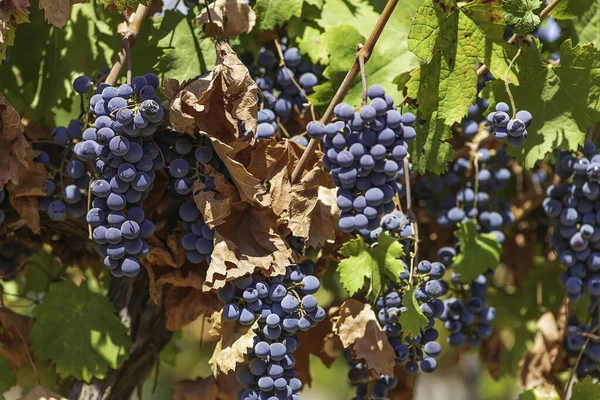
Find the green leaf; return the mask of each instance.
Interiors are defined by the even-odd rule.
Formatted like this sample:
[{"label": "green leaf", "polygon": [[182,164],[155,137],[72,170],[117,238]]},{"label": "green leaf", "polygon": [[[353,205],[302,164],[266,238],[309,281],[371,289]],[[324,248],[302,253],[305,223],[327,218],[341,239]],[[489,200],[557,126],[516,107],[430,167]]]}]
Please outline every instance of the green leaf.
[{"label": "green leaf", "polygon": [[507,24],[514,25],[513,32],[518,35],[524,35],[533,32],[538,26],[540,22],[540,17],[533,12],[542,5],[542,0],[504,0],[502,3],[502,8],[503,16]]},{"label": "green leaf", "polygon": [[14,373],[9,366],[9,360],[0,356],[0,393],[7,391],[16,384]]},{"label": "green leaf", "polygon": [[571,20],[573,28],[573,39],[577,38],[576,43],[600,43],[600,0],[563,0],[558,5],[551,13],[552,17],[559,20]]},{"label": "green leaf", "polygon": [[600,399],[600,385],[593,381],[591,377],[587,377],[581,381],[576,383],[573,387],[572,393],[571,400],[596,400]]},{"label": "green leaf", "polygon": [[375,299],[380,293],[387,281],[399,282],[401,274],[404,270],[404,262],[399,259],[405,255],[401,244],[394,238],[383,232],[379,237],[377,245],[370,248],[365,245],[364,239],[360,236],[344,244],[338,253],[347,258],[340,261],[337,270],[340,275],[340,281],[351,296],[355,294],[364,287],[366,278],[371,282],[368,294],[369,299]]},{"label": "green leaf", "polygon": [[409,337],[413,337],[421,333],[421,330],[427,326],[428,322],[428,318],[422,312],[414,294],[414,288],[411,287],[406,289],[403,294],[402,305],[404,308],[400,314],[398,321],[401,326],[402,332]]},{"label": "green leaf", "polygon": [[502,245],[498,243],[495,235],[487,233],[481,234],[477,232],[477,223],[473,220],[469,220],[460,223],[455,234],[460,244],[461,250],[453,261],[453,269],[455,273],[460,274],[460,282],[468,282],[474,280],[476,277],[490,269],[496,269],[500,261],[500,256],[502,249]]},{"label": "green leaf", "polygon": [[260,30],[269,30],[288,22],[293,17],[300,17],[302,10],[303,0],[257,0],[254,9],[258,16],[258,25]]},{"label": "green leaf", "polygon": [[[328,60],[332,63],[326,69],[324,73],[331,83],[329,87],[324,85],[316,87],[311,99],[316,105],[326,106],[331,99],[330,93],[334,93],[339,87],[356,56],[357,46],[360,43],[364,44],[380,16],[369,3],[361,0],[346,1],[342,0],[326,0],[320,18],[315,20],[324,31],[320,37],[316,37],[316,32],[307,32],[301,41],[303,48],[314,47],[309,53],[312,59],[320,57],[324,59],[321,48],[325,48]],[[403,98],[402,89],[397,87],[392,80],[399,73],[410,70],[416,66],[416,59],[408,50],[406,41],[398,39],[407,37],[410,24],[410,18],[418,6],[419,0],[403,1],[403,6],[396,8],[377,43],[373,53],[365,67],[368,84],[381,84],[388,94],[395,98],[398,102]],[[352,105],[360,105],[362,92],[360,79],[357,79],[343,101]]]},{"label": "green leaf", "polygon": [[451,129],[451,125],[447,125],[444,119],[438,118],[438,114],[434,112],[429,120],[424,124],[415,124],[414,127],[417,133],[415,140],[409,144],[409,149],[411,156],[411,160],[414,170],[418,173],[425,173],[426,170],[436,174],[440,174],[446,171],[448,167],[448,162],[453,160],[453,150],[451,145],[446,141],[452,137]]},{"label": "green leaf", "polygon": [[[517,61],[519,87],[510,85],[517,109],[526,109],[532,113],[533,123],[527,128],[528,136],[523,146],[519,148],[509,148],[509,154],[516,157],[526,168],[531,169],[537,160],[542,159],[547,153],[557,149],[575,150],[584,142],[586,130],[596,121],[600,120],[600,109],[596,101],[600,95],[600,54],[593,45],[580,45],[573,47],[569,39],[560,46],[561,60],[556,66],[546,64],[540,57],[541,45],[535,38],[531,47],[524,46],[522,55]],[[510,104],[504,83],[495,80],[491,85],[495,102],[504,101]]]},{"label": "green leaf", "polygon": [[146,5],[148,1],[130,0],[98,0],[98,4],[102,5],[110,9],[116,8],[120,10],[132,9],[136,8],[138,4],[142,4]]},{"label": "green leaf", "polygon": [[35,320],[31,328],[32,348],[38,360],[55,362],[58,374],[64,377],[69,376],[89,382],[95,377],[102,379],[105,375],[108,367],[115,369],[122,365],[128,355],[127,350],[131,343],[126,328],[120,321],[113,306],[106,297],[92,292],[84,285],[78,287],[71,280],[51,285],[49,292],[40,305],[33,310]]},{"label": "green leaf", "polygon": [[329,55],[327,49],[323,44],[322,31],[316,27],[306,26],[302,37],[298,39],[298,49],[304,54],[308,55],[313,63],[319,63],[323,65],[327,65]]},{"label": "green leaf", "polygon": [[150,65],[162,79],[173,78],[181,81],[193,78],[212,69],[216,61],[216,52],[211,38],[200,39],[203,35],[201,26],[192,22],[195,14],[190,11],[187,16],[173,10],[165,10],[164,16],[152,17],[152,23],[153,30],[149,31],[148,41],[138,41],[132,51],[134,62],[134,73],[139,74],[147,73]]},{"label": "green leaf", "polygon": [[24,288],[24,292],[26,293],[30,291],[45,292],[54,278],[56,278],[62,269],[60,265],[54,261],[52,254],[41,251],[30,256],[27,261],[24,276],[25,281]]}]

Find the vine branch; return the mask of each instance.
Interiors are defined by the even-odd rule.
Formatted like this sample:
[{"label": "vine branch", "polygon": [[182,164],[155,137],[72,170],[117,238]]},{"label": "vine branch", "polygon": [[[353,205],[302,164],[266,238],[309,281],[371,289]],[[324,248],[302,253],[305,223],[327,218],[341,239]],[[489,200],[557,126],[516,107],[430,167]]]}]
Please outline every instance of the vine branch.
[{"label": "vine branch", "polygon": [[[325,124],[330,122],[333,116],[333,110],[336,105],[342,102],[344,98],[354,83],[360,70],[359,59],[362,58],[365,63],[368,61],[377,42],[382,32],[399,0],[388,0],[386,5],[364,46],[358,51],[354,61],[346,76],[337,91],[327,109],[319,121]],[[321,140],[311,139],[294,170],[291,179],[292,185],[298,179],[310,158],[315,152],[320,141]]]},{"label": "vine branch", "polygon": [[143,22],[147,16],[153,0],[148,0],[147,5],[139,4],[136,10],[133,21],[129,24],[128,31],[124,38],[123,45],[117,56],[117,58],[105,82],[111,85],[115,84],[121,72],[123,66],[128,57],[129,52],[134,43],[136,38],[140,31]]}]

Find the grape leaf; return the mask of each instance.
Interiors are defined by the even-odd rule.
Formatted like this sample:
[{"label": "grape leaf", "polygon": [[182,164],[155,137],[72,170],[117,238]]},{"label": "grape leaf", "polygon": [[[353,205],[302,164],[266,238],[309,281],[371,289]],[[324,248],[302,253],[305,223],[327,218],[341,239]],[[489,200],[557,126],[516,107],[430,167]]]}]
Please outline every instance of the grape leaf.
[{"label": "grape leaf", "polygon": [[20,179],[20,174],[22,167],[28,166],[26,159],[27,152],[29,145],[24,135],[24,128],[21,123],[21,119],[15,108],[10,104],[4,96],[0,93],[0,189],[1,191],[8,182],[18,184]]},{"label": "grape leaf", "polygon": [[14,372],[10,369],[9,364],[8,358],[0,357],[0,393],[7,391],[17,383],[14,376]]},{"label": "grape leaf", "polygon": [[405,309],[401,311],[398,321],[401,326],[402,332],[409,337],[413,337],[420,334],[422,329],[426,327],[429,321],[427,317],[422,312],[414,294],[415,289],[412,287],[406,289],[402,295],[402,305]]},{"label": "grape leaf", "polygon": [[419,173],[425,173],[426,170],[436,174],[440,174],[447,170],[449,161],[453,160],[453,150],[451,145],[446,141],[452,137],[451,126],[447,125],[444,119],[438,118],[438,114],[434,112],[429,120],[424,124],[415,124],[414,127],[417,132],[415,140],[410,143],[409,148],[413,170]]},{"label": "grape leaf", "polygon": [[68,20],[69,20],[70,8],[73,4],[85,2],[85,0],[71,0],[67,1],[53,0],[39,0],[39,8],[44,10],[45,19],[49,22],[48,23],[60,28],[64,27]]},{"label": "grape leaf", "polygon": [[503,16],[507,24],[514,25],[513,32],[519,35],[524,35],[533,32],[538,26],[540,22],[540,18],[534,11],[542,5],[542,0],[504,0],[502,3],[502,8]]},{"label": "grape leaf", "polygon": [[498,242],[495,235],[487,233],[477,233],[477,223],[473,220],[469,220],[460,223],[455,234],[461,246],[461,250],[453,261],[453,269],[455,273],[460,274],[460,282],[468,282],[474,280],[476,277],[490,269],[496,269],[500,261],[500,254],[502,250],[502,246]]},{"label": "grape leaf", "polygon": [[561,20],[570,20],[573,28],[573,39],[577,38],[576,43],[600,43],[600,0],[564,0],[553,10],[551,16],[556,19]]},{"label": "grape leaf", "polygon": [[[524,45],[522,57],[517,60],[519,73],[518,77],[521,84],[517,87],[510,85],[518,109],[527,109],[533,116],[533,123],[527,128],[528,136],[523,146],[519,148],[509,148],[509,154],[516,157],[526,168],[531,169],[537,160],[541,159],[549,152],[557,149],[575,150],[584,142],[586,130],[596,121],[600,120],[600,109],[597,104],[600,93],[600,54],[593,45],[578,45],[574,47],[569,39],[560,46],[561,60],[555,67],[547,64],[540,59],[541,43],[534,39],[531,47]],[[495,80],[492,85],[494,100],[509,102],[504,83]]]},{"label": "grape leaf", "polygon": [[245,0],[217,0],[206,7],[202,10],[201,14],[196,17],[195,21],[204,24],[207,35],[226,39],[239,36],[242,32],[249,33],[255,25],[256,19],[256,15]]},{"label": "grape leaf", "polygon": [[115,8],[120,10],[135,9],[138,4],[147,4],[147,0],[146,1],[136,0],[99,0],[98,3],[104,6],[109,9]]},{"label": "grape leaf", "polygon": [[6,53],[8,46],[12,46],[14,43],[16,27],[17,25],[28,21],[28,14],[29,0],[9,0],[3,2],[2,7],[0,7],[0,63],[6,59]]},{"label": "grape leaf", "polygon": [[573,386],[571,400],[596,400],[600,399],[600,385],[593,381],[591,377],[586,377],[585,379],[577,383]]},{"label": "grape leaf", "polygon": [[257,0],[257,1],[254,7],[259,19],[258,24],[260,30],[270,30],[289,21],[293,17],[300,17],[302,10],[303,0]]},{"label": "grape leaf", "polygon": [[[358,44],[366,41],[378,19],[379,15],[370,5],[363,1],[356,0],[351,3],[340,0],[326,0],[321,15],[316,21],[324,31],[322,35],[317,36],[317,32],[306,31],[301,44],[303,51],[307,48],[312,48],[309,52],[311,59],[329,59],[330,63],[323,74],[330,80],[326,84],[315,87],[315,92],[310,98],[315,105],[328,105],[333,93],[340,85],[355,58]],[[419,4],[418,0],[411,0],[405,2],[394,11],[365,67],[368,83],[382,85],[388,94],[392,96],[399,102],[402,97],[402,88],[398,88],[393,82],[395,76],[400,72],[408,71],[416,66],[416,58],[408,51],[406,42],[397,40],[407,35],[410,24],[410,17]],[[358,78],[343,100],[352,105],[358,105],[361,101],[362,89]],[[325,47],[326,57],[322,54]]]},{"label": "grape leaf", "polygon": [[371,299],[377,298],[387,281],[399,282],[399,276],[404,270],[404,262],[399,259],[405,255],[401,244],[394,238],[383,232],[379,237],[377,246],[370,248],[366,247],[364,239],[360,236],[344,244],[338,252],[347,258],[340,261],[337,270],[340,275],[340,281],[349,294],[353,295],[363,288],[365,284],[365,279],[369,279],[370,285],[367,296]]},{"label": "grape leaf", "polygon": [[542,386],[540,389],[534,389],[528,390],[520,394],[518,400],[559,400],[559,397],[555,390],[551,393],[547,393],[548,389],[554,389],[550,388],[543,387],[547,385],[539,385]]},{"label": "grape leaf", "polygon": [[[44,361],[51,361],[56,364],[57,373],[63,376],[71,376],[89,383],[94,377],[103,378],[108,368],[117,369],[127,359],[127,349],[131,343],[126,328],[120,321],[113,306],[107,298],[99,294],[91,292],[86,285],[76,286],[72,281],[68,280],[63,282],[50,285],[49,292],[40,305],[33,310],[34,322],[31,329],[32,347],[37,359]],[[65,307],[69,308],[67,313]]]},{"label": "grape leaf", "polygon": [[209,362],[214,376],[216,377],[221,373],[225,374],[231,371],[235,370],[237,363],[243,363],[245,354],[254,346],[255,331],[258,327],[258,319],[252,326],[242,326],[236,321],[221,321],[221,312],[216,312],[212,314],[213,324],[210,331],[211,336],[219,339],[214,349],[213,354]]},{"label": "grape leaf", "polygon": [[57,261],[56,263],[53,254],[40,251],[28,257],[26,264],[26,268],[24,272],[25,282],[24,289],[25,293],[30,291],[45,292],[52,281],[62,270],[61,266]]}]

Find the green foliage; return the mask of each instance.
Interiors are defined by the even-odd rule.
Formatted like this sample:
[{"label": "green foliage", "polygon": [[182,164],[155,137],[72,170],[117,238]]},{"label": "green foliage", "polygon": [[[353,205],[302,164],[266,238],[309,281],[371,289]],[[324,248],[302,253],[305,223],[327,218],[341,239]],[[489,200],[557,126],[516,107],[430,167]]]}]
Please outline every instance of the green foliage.
[{"label": "green foliage", "polygon": [[258,25],[261,30],[269,30],[281,25],[288,21],[293,17],[300,17],[302,10],[303,0],[257,0],[256,4],[254,8],[258,16]]},{"label": "green foliage", "polygon": [[13,386],[17,383],[14,376],[14,372],[10,369],[9,364],[9,360],[0,356],[0,394],[5,391],[9,390]]},{"label": "green foliage", "polygon": [[177,11],[167,10],[163,16],[152,17],[153,28],[147,40],[142,39],[136,43],[132,53],[135,61],[133,70],[137,74],[143,74],[148,72],[151,66],[162,79],[173,78],[182,81],[193,78],[212,69],[216,61],[216,53],[212,39],[208,38],[202,39],[202,27],[197,24],[193,25],[194,13],[190,10],[186,17]]},{"label": "green foliage", "polygon": [[347,242],[340,249],[339,253],[345,257],[339,264],[337,270],[340,275],[340,281],[349,294],[354,295],[365,286],[365,279],[369,280],[370,285],[367,296],[372,300],[377,298],[388,281],[399,282],[399,276],[404,270],[404,264],[399,258],[404,256],[403,246],[395,239],[384,232],[379,237],[377,245],[371,248],[367,247],[362,236]]},{"label": "green foliage", "polygon": [[600,399],[600,386],[596,381],[595,383],[591,377],[588,377],[583,380],[577,383],[573,386],[571,400],[596,400]]},{"label": "green foliage", "polygon": [[513,32],[518,35],[524,35],[532,32],[539,26],[540,20],[539,16],[534,11],[542,5],[542,0],[504,0],[502,4],[502,10],[505,21],[510,25],[514,25]]},{"label": "green foliage", "polygon": [[562,0],[553,11],[551,15],[558,20],[570,20],[572,24],[574,36],[578,37],[576,43],[600,43],[600,0]]},{"label": "green foliage", "polygon": [[[509,154],[514,156],[530,170],[537,160],[541,159],[549,152],[556,149],[575,150],[584,142],[586,130],[596,121],[600,120],[600,109],[596,103],[600,92],[600,53],[591,45],[581,45],[573,46],[570,40],[565,41],[560,48],[561,56],[560,63],[553,66],[542,61],[540,53],[541,47],[540,42],[534,39],[532,47],[524,46],[522,56],[517,60],[519,87],[511,85],[511,91],[515,99],[517,109],[526,109],[532,113],[533,121],[528,130],[528,137],[522,148],[509,148]],[[494,81],[492,85],[494,100],[509,102],[504,83],[500,81]]]},{"label": "green foliage", "polygon": [[102,5],[108,8],[116,8],[120,10],[134,9],[140,4],[146,5],[148,1],[132,0],[98,0],[98,4]]},{"label": "green foliage", "polygon": [[114,307],[106,297],[92,292],[84,285],[76,286],[71,280],[51,285],[49,292],[40,305],[33,310],[35,321],[31,329],[32,347],[37,359],[56,363],[57,372],[62,376],[71,376],[89,383],[93,377],[103,378],[108,368],[117,368],[127,359],[127,348],[131,344],[125,326],[119,321]]},{"label": "green foliage", "polygon": [[502,251],[502,246],[493,234],[477,232],[477,223],[473,220],[469,220],[460,223],[455,234],[460,245],[461,250],[453,260],[453,269],[455,273],[460,274],[460,282],[466,282],[474,280],[476,277],[490,269],[495,270],[500,262],[500,255]]},{"label": "green foliage", "polygon": [[41,292],[45,292],[48,288],[53,279],[54,279],[59,275],[62,270],[61,266],[53,258],[52,254],[41,251],[34,254],[28,258],[24,275],[25,280],[24,287],[24,292],[26,293],[30,291]]},{"label": "green foliage", "polygon": [[403,292],[402,306],[405,308],[400,315],[398,321],[404,334],[409,337],[413,337],[420,334],[421,330],[427,326],[428,320],[421,310],[414,294],[414,288],[410,287]]}]

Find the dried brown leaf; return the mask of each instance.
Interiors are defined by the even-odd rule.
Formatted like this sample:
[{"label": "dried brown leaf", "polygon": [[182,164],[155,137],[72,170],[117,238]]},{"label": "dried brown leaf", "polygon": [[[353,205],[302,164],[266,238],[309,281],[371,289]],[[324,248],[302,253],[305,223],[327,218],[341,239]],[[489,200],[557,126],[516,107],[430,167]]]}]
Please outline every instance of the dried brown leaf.
[{"label": "dried brown leaf", "polygon": [[228,374],[221,374],[216,378],[212,376],[204,378],[198,378],[194,380],[186,380],[178,382],[174,385],[174,400],[206,400],[210,399],[219,400],[237,400],[237,392],[241,387],[237,381],[233,372]]},{"label": "dried brown leaf", "polygon": [[37,385],[27,394],[19,398],[19,400],[62,400],[66,398],[52,391],[41,385]]},{"label": "dried brown leaf", "polygon": [[233,207],[240,209],[244,207],[240,200],[239,194],[236,187],[231,184],[224,176],[209,165],[204,165],[205,175],[213,178],[214,190],[204,190],[206,186],[199,180],[195,181],[193,186],[194,200],[203,216],[205,223],[212,227],[222,224],[230,214]]},{"label": "dried brown leaf", "polygon": [[0,327],[3,327],[0,331],[0,356],[9,360],[11,367],[15,370],[29,364],[29,359],[27,353],[30,341],[29,333],[33,319],[19,315],[5,307],[0,307]]},{"label": "dried brown leaf", "polygon": [[27,150],[30,146],[23,134],[24,130],[19,115],[14,108],[10,105],[2,94],[0,94],[0,190],[10,181],[15,184],[19,184],[19,176],[22,166],[29,167],[26,160]]},{"label": "dried brown leaf", "polygon": [[563,302],[563,306],[558,310],[554,312],[546,312],[540,317],[536,325],[537,330],[532,347],[521,363],[521,381],[524,389],[527,390],[535,388],[548,383],[548,376],[552,375],[551,371],[562,371],[562,363],[557,360],[562,348],[562,344],[567,322],[567,307]]},{"label": "dried brown leaf", "polygon": [[256,15],[249,5],[245,0],[217,0],[202,11],[196,18],[198,22],[205,24],[206,33],[210,36],[214,36],[222,39],[226,39],[239,36],[242,33],[249,33],[255,25],[256,19]]},{"label": "dried brown leaf", "polygon": [[223,287],[225,282],[258,270],[264,275],[277,275],[285,273],[285,267],[292,262],[292,253],[279,230],[279,221],[270,208],[249,207],[244,210],[232,212],[225,224],[217,226],[215,230],[214,247],[203,290],[217,289]]},{"label": "dried brown leaf", "polygon": [[170,287],[167,292],[165,301],[166,315],[166,325],[168,330],[175,331],[194,321],[202,314],[210,314],[220,309],[222,304],[215,293],[205,293],[198,289],[186,287]]},{"label": "dried brown leaf", "polygon": [[39,0],[39,8],[44,10],[45,19],[51,24],[61,29],[66,24],[69,19],[70,9],[71,6],[78,3],[84,3],[86,0],[71,0],[67,1],[63,0]]},{"label": "dried brown leaf", "polygon": [[395,351],[389,343],[386,333],[379,327],[375,313],[369,304],[362,303],[354,299],[350,299],[343,303],[340,309],[339,315],[332,319],[333,325],[333,330],[339,337],[345,348],[350,349],[353,359],[363,361],[370,370],[378,377],[382,374],[392,376],[395,364]]},{"label": "dried brown leaf", "polygon": [[211,331],[211,336],[217,332],[220,339],[217,343],[214,350],[213,355],[209,361],[214,377],[221,373],[227,373],[235,370],[236,365],[244,361],[244,356],[254,344],[255,330],[258,326],[258,320],[251,326],[241,326],[237,321],[221,322],[220,312],[213,314],[214,325]]}]

